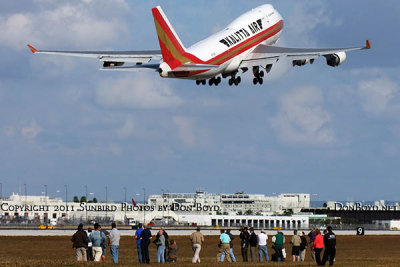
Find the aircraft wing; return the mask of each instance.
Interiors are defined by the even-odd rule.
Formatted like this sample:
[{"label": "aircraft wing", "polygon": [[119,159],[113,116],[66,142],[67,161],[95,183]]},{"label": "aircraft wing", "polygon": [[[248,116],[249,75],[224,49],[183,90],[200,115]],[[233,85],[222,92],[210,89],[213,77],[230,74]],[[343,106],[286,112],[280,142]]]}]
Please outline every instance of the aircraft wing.
[{"label": "aircraft wing", "polygon": [[[28,45],[29,49],[36,54],[46,54],[68,56],[83,57],[92,58],[96,58],[101,61],[107,63],[123,63],[127,62],[132,63],[147,63],[152,60],[162,60],[161,50],[136,51],[63,51],[43,50],[39,50],[32,46]],[[105,64],[104,67],[111,67],[106,64]],[[114,64],[119,65],[121,64]]]},{"label": "aircraft wing", "polygon": [[264,45],[260,45],[256,48],[249,54],[247,58],[242,61],[240,67],[250,67],[262,65],[268,65],[273,64],[283,58],[288,58],[286,59],[292,60],[294,65],[296,61],[311,62],[321,56],[325,56],[327,59],[333,55],[340,53],[358,50],[370,49],[371,47],[370,43],[367,39],[366,46],[353,47],[339,48],[326,48],[322,49],[316,48],[292,48],[273,46]]}]

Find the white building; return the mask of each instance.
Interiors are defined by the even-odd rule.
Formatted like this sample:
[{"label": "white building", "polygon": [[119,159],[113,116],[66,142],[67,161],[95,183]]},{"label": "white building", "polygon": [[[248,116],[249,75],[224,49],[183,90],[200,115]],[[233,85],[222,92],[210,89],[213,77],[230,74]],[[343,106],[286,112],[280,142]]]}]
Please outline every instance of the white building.
[{"label": "white building", "polygon": [[[286,211],[290,210],[296,213],[300,212],[302,208],[310,208],[310,194],[281,194],[277,196],[268,196],[260,194],[247,194],[240,192],[233,194],[210,194],[202,191],[198,191],[195,193],[164,193],[160,195],[150,195],[148,199],[150,205],[164,205],[170,203],[181,203],[187,205],[194,205],[198,204],[212,206],[219,206],[220,210],[212,212],[208,212],[208,214],[227,214],[231,215],[244,214],[250,210],[252,215],[269,215],[282,214]],[[204,212],[199,213],[204,214]]]},{"label": "white building", "polygon": [[149,196],[147,204],[134,205],[130,203],[84,203],[66,202],[59,198],[53,198],[46,196],[22,196],[14,193],[9,197],[0,199],[0,215],[2,220],[7,222],[18,221],[28,221],[43,222],[54,221],[61,224],[67,221],[79,222],[92,221],[107,218],[113,221],[124,221],[129,220],[147,223],[153,221],[161,223],[167,221],[182,225],[222,226],[235,227],[242,225],[252,226],[256,228],[272,228],[276,227],[289,228],[301,228],[308,227],[308,215],[300,216],[284,216],[278,215],[286,209],[299,210],[303,207],[309,207],[309,195],[303,194],[284,194],[274,197],[267,197],[263,195],[256,195],[240,193],[232,194],[209,194],[202,192],[197,192],[193,194],[173,194],[153,195]]}]

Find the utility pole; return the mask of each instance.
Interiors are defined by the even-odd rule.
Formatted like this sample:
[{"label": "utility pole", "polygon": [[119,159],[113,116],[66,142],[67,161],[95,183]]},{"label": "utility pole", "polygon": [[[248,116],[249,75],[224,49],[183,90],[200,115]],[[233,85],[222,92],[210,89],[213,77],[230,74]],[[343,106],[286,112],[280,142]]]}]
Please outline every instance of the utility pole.
[{"label": "utility pole", "polygon": [[66,205],[65,210],[65,215],[66,219],[68,219],[67,215],[68,207],[68,185],[64,185],[65,187],[66,198],[65,199],[65,207]]},{"label": "utility pole", "polygon": [[25,182],[24,186],[25,200],[25,206],[27,203],[27,185]]},{"label": "utility pole", "polygon": [[2,194],[2,183],[0,183],[0,199],[1,201],[3,197]]},{"label": "utility pole", "polygon": [[85,210],[86,216],[86,224],[88,221],[88,211],[87,207],[88,199],[88,189],[86,184],[85,186],[85,193],[86,201],[85,208],[86,212]]},{"label": "utility pole", "polygon": [[143,189],[143,193],[144,191],[143,196],[143,215],[144,213],[143,218],[144,216],[143,220],[144,219],[143,221],[144,223],[143,222],[144,226],[146,221],[145,218],[145,210],[146,206],[145,203],[146,205],[145,200],[146,191],[144,187]]},{"label": "utility pole", "polygon": [[[123,190],[124,188],[124,199],[126,205],[127,203],[127,189],[124,185]],[[124,222],[125,224],[127,220],[126,215],[126,207],[125,210]]]},{"label": "utility pole", "polygon": [[106,220],[107,222],[107,217],[108,215],[107,210],[108,206],[107,201],[108,203],[108,187],[107,186],[105,187],[106,193]]},{"label": "utility pole", "polygon": [[[47,208],[47,185],[46,184],[44,185],[45,191],[45,204]],[[47,224],[48,216],[48,212],[44,213],[46,214],[45,218],[43,219],[45,219],[45,223]]]},{"label": "utility pole", "polygon": [[164,210],[165,200],[164,189],[161,189],[162,193],[162,217],[164,221]]}]

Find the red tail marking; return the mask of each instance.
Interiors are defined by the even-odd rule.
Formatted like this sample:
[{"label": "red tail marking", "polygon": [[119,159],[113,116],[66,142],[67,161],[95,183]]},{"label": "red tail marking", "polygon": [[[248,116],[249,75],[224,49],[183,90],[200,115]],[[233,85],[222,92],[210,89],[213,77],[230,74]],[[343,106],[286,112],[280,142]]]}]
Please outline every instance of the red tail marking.
[{"label": "red tail marking", "polygon": [[31,45],[29,44],[27,45],[29,49],[30,49],[32,53],[36,53],[38,50]]},{"label": "red tail marking", "polygon": [[131,199],[133,206],[135,206],[136,208],[137,204],[133,198]]},{"label": "red tail marking", "polygon": [[366,49],[371,49],[371,45],[369,40],[366,40]]}]

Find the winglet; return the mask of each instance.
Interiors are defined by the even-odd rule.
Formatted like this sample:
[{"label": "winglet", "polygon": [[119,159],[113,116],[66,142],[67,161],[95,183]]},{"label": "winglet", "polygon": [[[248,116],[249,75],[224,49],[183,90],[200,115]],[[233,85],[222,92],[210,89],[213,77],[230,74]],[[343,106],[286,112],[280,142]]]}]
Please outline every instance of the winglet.
[{"label": "winglet", "polygon": [[39,51],[34,47],[31,45],[29,44],[27,45],[29,49],[30,49],[32,53],[35,53]]},{"label": "winglet", "polygon": [[371,45],[369,40],[366,40],[366,47],[364,48],[368,49],[371,49]]}]

